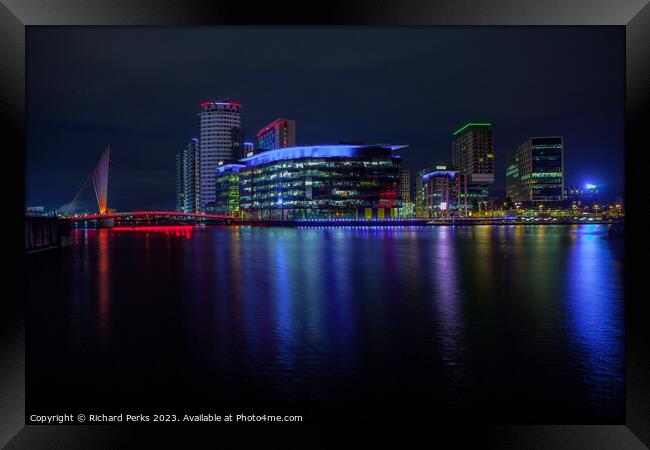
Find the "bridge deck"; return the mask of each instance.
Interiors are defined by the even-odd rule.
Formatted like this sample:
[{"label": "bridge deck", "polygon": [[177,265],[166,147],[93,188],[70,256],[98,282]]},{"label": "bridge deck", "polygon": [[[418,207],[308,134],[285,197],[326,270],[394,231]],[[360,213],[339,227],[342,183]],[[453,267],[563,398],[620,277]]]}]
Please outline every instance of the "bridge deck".
[{"label": "bridge deck", "polygon": [[202,219],[211,219],[236,220],[238,219],[226,215],[202,213],[188,213],[173,211],[134,211],[130,212],[115,212],[103,214],[93,214],[76,216],[64,217],[63,219],[75,221],[82,220],[90,220],[99,219],[118,218],[141,217],[177,217]]}]

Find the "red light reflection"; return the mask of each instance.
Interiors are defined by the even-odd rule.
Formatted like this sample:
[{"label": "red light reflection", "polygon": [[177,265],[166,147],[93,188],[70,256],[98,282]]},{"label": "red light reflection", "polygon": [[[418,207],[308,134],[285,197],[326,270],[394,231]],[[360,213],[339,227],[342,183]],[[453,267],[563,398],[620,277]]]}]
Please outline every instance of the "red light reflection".
[{"label": "red light reflection", "polygon": [[191,239],[192,232],[194,227],[190,225],[186,225],[182,226],[147,226],[135,227],[121,226],[112,228],[113,231],[122,231],[143,232],[162,233],[168,236],[182,237],[186,239]]}]

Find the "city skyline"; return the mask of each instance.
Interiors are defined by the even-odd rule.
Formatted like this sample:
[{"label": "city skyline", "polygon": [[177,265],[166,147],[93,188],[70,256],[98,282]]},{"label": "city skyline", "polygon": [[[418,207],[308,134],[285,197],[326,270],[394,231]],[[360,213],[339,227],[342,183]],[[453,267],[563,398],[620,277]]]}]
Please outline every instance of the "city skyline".
[{"label": "city skyline", "polygon": [[[103,75],[83,71],[103,58],[100,68],[112,69],[109,63],[134,58],[128,50],[106,54],[107,47],[93,40],[110,30],[60,30],[57,35],[40,28],[29,34],[31,69],[57,56],[64,61],[54,62],[49,83],[40,76],[29,73],[27,184],[27,202],[55,208],[71,200],[101,149],[110,144],[114,164],[110,189],[111,204],[120,209],[147,207],[174,208],[174,154],[192,138],[201,134],[195,118],[201,102],[227,97],[242,104],[242,127],[246,130],[245,141],[255,141],[255,132],[279,117],[291,117],[298,125],[296,145],[329,145],[344,141],[385,142],[410,145],[403,154],[404,168],[414,171],[451,160],[452,131],[468,121],[493,122],[496,160],[494,196],[505,195],[505,156],[529,136],[561,135],[565,137],[566,184],[573,186],[596,181],[611,198],[623,194],[623,71],[622,34],[610,29],[549,29],[543,45],[541,29],[498,29],[481,30],[417,29],[397,34],[391,29],[363,30],[347,29],[303,30],[307,42],[299,50],[356,35],[357,41],[338,57],[341,67],[327,67],[322,64],[336,57],[330,52],[295,67],[303,70],[298,75],[285,70],[283,84],[304,80],[294,91],[305,91],[316,72],[313,67],[329,71],[318,78],[324,88],[298,100],[295,93],[286,96],[286,88],[260,95],[257,74],[253,78],[250,61],[236,61],[240,70],[230,68],[224,88],[208,88],[198,73],[190,72],[182,88],[155,99],[155,93],[166,90],[155,85],[129,102],[122,116],[109,114],[125,94],[114,90],[120,85],[133,88],[153,73],[163,56],[148,56],[148,64],[120,65],[125,71],[112,83]],[[507,83],[492,78],[504,68],[492,69],[486,65],[478,86],[460,83],[468,92],[456,91],[457,102],[426,102],[447,89],[430,87],[420,81],[421,97],[401,97],[395,88],[398,81],[410,79],[403,74],[416,67],[415,59],[423,54],[443,51],[441,42],[422,42],[423,33],[443,36],[459,50],[472,49],[472,58],[487,58],[479,51],[482,41],[505,44],[507,34],[520,33],[517,42],[509,42],[510,52],[535,42],[542,57],[525,59],[520,75],[508,77]],[[170,54],[177,55],[184,46],[199,39],[191,33],[170,29],[153,32],[169,39],[176,33],[181,38],[171,41]],[[538,74],[523,69],[541,67],[553,55],[558,63],[571,56],[576,63],[557,80],[554,68]],[[249,45],[265,31],[243,30],[196,30],[197,37],[207,34],[237,35]],[[75,60],[81,66],[63,81],[60,66]],[[497,102],[498,95],[481,89],[482,82],[504,95],[504,84],[510,84],[511,95]],[[150,116],[136,116],[148,97],[154,96]],[[489,55],[502,62],[505,50],[486,45]],[[271,40],[300,30],[265,30]],[[113,30],[118,43],[138,30]],[[97,58],[82,51],[93,42],[99,46]],[[368,79],[371,90],[359,85],[360,79],[374,72],[376,80]],[[245,73],[249,87],[233,81],[236,74]],[[135,44],[139,49],[155,45],[151,37]],[[454,87],[459,84],[447,73],[439,79]],[[322,97],[340,87],[340,100]],[[79,104],[95,104],[81,118]],[[383,62],[376,43],[388,44]],[[621,71],[608,69],[617,57],[621,62]],[[99,91],[101,80],[116,99]],[[73,51],[64,57],[56,52],[71,46]],[[571,53],[577,46],[589,43],[584,52]],[[265,75],[273,79],[280,74],[275,68]],[[414,87],[403,84],[404,94],[412,94]],[[88,33],[90,41],[79,39],[78,33]],[[572,40],[562,47],[557,44],[571,35]],[[436,68],[422,67],[420,77]],[[349,84],[364,92],[354,96]],[[56,102],[66,92],[70,102]],[[475,60],[469,68],[483,67]],[[374,67],[382,67],[384,71],[368,72]],[[328,83],[324,75],[337,80]],[[464,66],[456,61],[456,71]],[[400,69],[394,67],[401,58]]]}]

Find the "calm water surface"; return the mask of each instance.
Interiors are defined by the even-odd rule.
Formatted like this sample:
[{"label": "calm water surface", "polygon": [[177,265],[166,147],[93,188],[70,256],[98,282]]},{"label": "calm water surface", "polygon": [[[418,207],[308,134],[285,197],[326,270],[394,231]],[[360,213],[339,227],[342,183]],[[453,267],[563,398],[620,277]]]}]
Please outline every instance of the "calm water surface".
[{"label": "calm water surface", "polygon": [[60,411],[66,407],[107,413],[132,411],[303,414],[306,421],[444,420],[454,422],[527,423],[623,423],[624,403],[623,241],[609,239],[604,225],[573,226],[512,226],[361,228],[152,227],[143,229],[75,230],[69,238],[71,246],[28,257],[28,408],[35,412]]}]

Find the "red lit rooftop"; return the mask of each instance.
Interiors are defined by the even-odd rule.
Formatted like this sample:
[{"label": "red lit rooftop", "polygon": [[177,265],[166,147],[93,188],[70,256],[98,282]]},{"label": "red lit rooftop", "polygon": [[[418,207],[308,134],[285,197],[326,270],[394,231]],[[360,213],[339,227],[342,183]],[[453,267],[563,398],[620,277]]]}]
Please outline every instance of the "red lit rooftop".
[{"label": "red lit rooftop", "polygon": [[205,107],[215,105],[223,105],[230,106],[241,107],[242,105],[238,103],[226,101],[225,102],[207,101],[205,102],[200,103],[200,107]]}]

